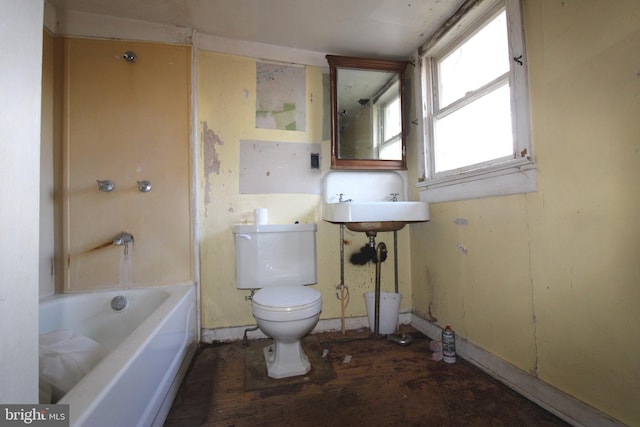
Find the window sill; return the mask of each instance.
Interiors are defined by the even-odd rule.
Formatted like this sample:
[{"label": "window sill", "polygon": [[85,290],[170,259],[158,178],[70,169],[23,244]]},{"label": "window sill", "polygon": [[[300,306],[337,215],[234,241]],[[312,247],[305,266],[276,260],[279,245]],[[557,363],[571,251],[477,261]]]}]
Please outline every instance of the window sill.
[{"label": "window sill", "polygon": [[463,175],[451,176],[417,183],[416,187],[420,188],[420,200],[431,203],[453,201],[527,193],[537,191],[537,172],[532,161],[520,161],[515,164],[512,163],[505,167],[467,173]]}]

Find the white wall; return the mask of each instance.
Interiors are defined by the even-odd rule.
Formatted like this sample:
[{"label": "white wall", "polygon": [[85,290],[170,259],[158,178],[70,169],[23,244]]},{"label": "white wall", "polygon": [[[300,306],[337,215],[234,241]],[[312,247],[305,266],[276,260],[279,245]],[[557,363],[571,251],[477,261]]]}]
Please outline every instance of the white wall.
[{"label": "white wall", "polygon": [[55,125],[54,121],[56,106],[54,106],[54,63],[54,37],[46,31],[43,35],[43,51],[41,121],[40,170],[40,204],[39,209],[40,213],[39,236],[39,294],[40,298],[52,295],[55,291],[55,284],[54,257],[55,253],[54,226],[55,211],[54,198],[55,191],[54,180]]},{"label": "white wall", "polygon": [[0,39],[4,42],[0,53],[0,160],[0,277],[0,403],[36,403],[38,398],[38,299],[40,154],[43,0],[0,0]]}]

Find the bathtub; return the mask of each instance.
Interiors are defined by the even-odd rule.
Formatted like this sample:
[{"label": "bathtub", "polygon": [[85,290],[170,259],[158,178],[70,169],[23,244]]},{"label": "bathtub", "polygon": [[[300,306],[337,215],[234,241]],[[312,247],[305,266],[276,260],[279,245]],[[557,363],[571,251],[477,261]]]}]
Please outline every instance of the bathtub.
[{"label": "bathtub", "polygon": [[[74,294],[56,295],[40,300],[40,335],[59,330],[70,330],[98,343],[105,351],[106,355],[74,386],[56,403],[69,405],[71,426],[162,426],[197,346],[196,298],[195,284],[140,289],[114,290]],[[122,295],[126,297],[128,306],[119,312],[111,307],[112,298]]]}]

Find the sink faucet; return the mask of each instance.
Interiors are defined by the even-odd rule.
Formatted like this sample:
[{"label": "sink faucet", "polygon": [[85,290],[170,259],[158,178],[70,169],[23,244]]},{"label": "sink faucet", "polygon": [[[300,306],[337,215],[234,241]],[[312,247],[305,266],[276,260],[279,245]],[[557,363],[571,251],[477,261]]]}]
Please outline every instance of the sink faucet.
[{"label": "sink faucet", "polygon": [[133,243],[134,239],[132,234],[126,232],[122,232],[115,237],[113,241],[113,244],[119,246],[125,245],[129,243]]},{"label": "sink faucet", "polygon": [[352,199],[343,199],[343,195],[344,197],[345,195],[344,193],[340,193],[339,196],[339,202],[350,202],[354,200]]},{"label": "sink faucet", "polygon": [[391,198],[390,201],[395,202],[399,201],[398,200],[398,197],[399,193],[390,193]]}]

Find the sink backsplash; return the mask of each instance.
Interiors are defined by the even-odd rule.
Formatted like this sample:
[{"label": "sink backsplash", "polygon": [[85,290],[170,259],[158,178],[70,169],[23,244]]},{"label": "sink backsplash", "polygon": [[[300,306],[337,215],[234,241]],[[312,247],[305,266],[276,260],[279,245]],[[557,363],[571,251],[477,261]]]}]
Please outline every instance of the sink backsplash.
[{"label": "sink backsplash", "polygon": [[406,200],[404,180],[401,174],[393,171],[331,171],[326,174],[324,178],[323,189],[323,195],[324,203],[338,203],[340,200],[340,194],[343,194],[342,199],[346,200],[350,199],[356,202],[372,202],[391,201],[392,197],[391,194],[397,194],[397,201],[402,201]]}]

